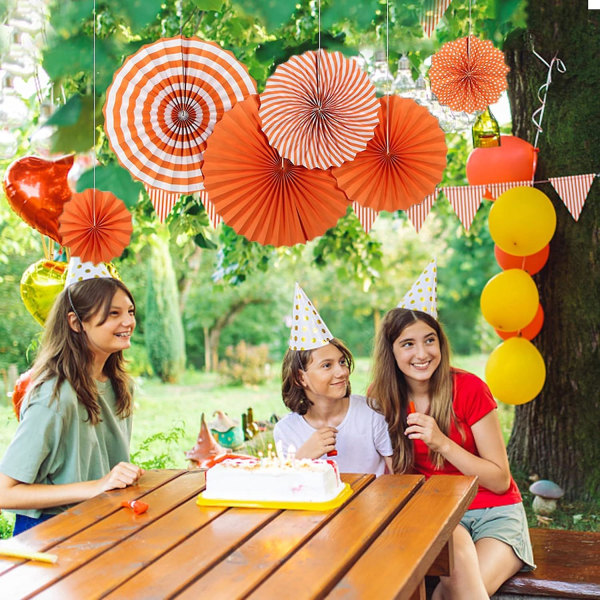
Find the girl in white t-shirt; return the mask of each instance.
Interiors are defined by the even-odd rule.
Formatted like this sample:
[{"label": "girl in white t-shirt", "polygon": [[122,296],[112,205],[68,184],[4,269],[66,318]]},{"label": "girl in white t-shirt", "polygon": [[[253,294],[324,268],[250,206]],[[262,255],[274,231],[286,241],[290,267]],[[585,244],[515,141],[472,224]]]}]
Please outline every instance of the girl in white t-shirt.
[{"label": "girl in white t-shirt", "polygon": [[292,411],[275,425],[274,440],[281,443],[285,453],[291,445],[295,448],[295,457],[313,459],[329,456],[336,460],[340,472],[371,473],[378,475],[392,471],[392,448],[384,416],[370,408],[363,396],[351,395],[349,376],[353,368],[353,355],[339,339],[331,338],[327,343],[317,348],[305,350],[288,349],[283,360],[282,371],[282,394],[285,405]]}]

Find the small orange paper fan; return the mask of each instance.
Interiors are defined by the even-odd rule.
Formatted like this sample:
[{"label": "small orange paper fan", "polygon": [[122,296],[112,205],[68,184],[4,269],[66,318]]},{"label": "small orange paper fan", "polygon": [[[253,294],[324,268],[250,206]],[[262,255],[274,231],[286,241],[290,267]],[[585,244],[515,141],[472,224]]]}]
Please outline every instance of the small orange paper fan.
[{"label": "small orange paper fan", "polygon": [[405,210],[414,205],[422,202],[425,197],[434,192],[437,184],[441,181],[446,164],[447,149],[444,132],[440,128],[437,119],[424,107],[409,99],[396,96],[380,97],[379,124],[372,139],[365,150],[357,155],[354,160],[347,162],[332,170],[340,189],[344,190],[349,199],[376,211],[388,211]]},{"label": "small orange paper fan", "polygon": [[83,192],[73,194],[71,200],[65,204],[63,212],[59,218],[59,229],[63,245],[69,247],[72,255],[79,256],[83,262],[89,261],[95,264],[102,262],[108,262],[114,258],[119,257],[130,241],[132,230],[132,222],[131,215],[122,201],[111,193],[93,189],[88,189]]},{"label": "small orange paper fan", "polygon": [[471,113],[477,110],[484,110],[491,104],[497,102],[501,94],[507,87],[506,75],[510,70],[504,61],[504,55],[488,40],[481,40],[474,36],[469,36],[447,43],[433,56],[429,76],[432,91],[440,103],[448,106],[453,110]]}]

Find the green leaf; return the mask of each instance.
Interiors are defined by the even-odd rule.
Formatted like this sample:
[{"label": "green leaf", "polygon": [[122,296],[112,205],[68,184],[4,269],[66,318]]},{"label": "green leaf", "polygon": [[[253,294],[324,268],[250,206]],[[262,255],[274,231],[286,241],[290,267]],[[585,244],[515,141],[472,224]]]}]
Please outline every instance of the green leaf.
[{"label": "green leaf", "polygon": [[192,3],[197,9],[207,11],[221,11],[223,4],[223,0],[192,0]]},{"label": "green leaf", "polygon": [[68,126],[74,125],[78,122],[81,115],[82,107],[83,106],[82,99],[80,95],[73,96],[62,106],[46,121],[45,125]]},{"label": "green leaf", "polygon": [[128,0],[124,2],[121,0],[109,0],[108,4],[112,12],[123,17],[127,24],[129,24],[134,31],[144,28],[154,22],[161,9],[163,0]]},{"label": "green leaf", "polygon": [[85,152],[94,146],[97,140],[98,134],[98,127],[103,124],[102,104],[96,100],[96,113],[94,119],[94,100],[92,96],[79,96],[81,104],[81,109],[77,120],[72,124],[59,126],[51,138],[52,142],[52,152],[58,153]]},{"label": "green leaf", "polygon": [[63,1],[53,3],[50,19],[50,23],[52,28],[62,39],[66,39],[80,31],[83,23],[92,19],[94,4],[94,0],[61,0]]},{"label": "green leaf", "polygon": [[241,8],[247,15],[251,15],[257,17],[264,22],[267,30],[270,31],[277,28],[282,24],[290,19],[296,8],[296,0],[261,0],[259,3],[254,0],[234,0],[234,4]]},{"label": "green leaf", "polygon": [[200,233],[193,237],[195,245],[201,248],[210,249],[215,249],[217,248],[216,244],[215,244],[203,235]]},{"label": "green leaf", "polygon": [[[119,165],[115,164],[95,167],[95,188],[99,190],[111,192],[125,203],[128,208],[133,207],[138,201],[140,193],[144,190],[141,182],[133,181],[128,171]],[[92,168],[82,174],[75,185],[78,192],[94,187],[94,169]]]},{"label": "green leaf", "polygon": [[375,19],[377,10],[380,6],[378,0],[362,0],[358,2],[355,0],[337,0],[328,7],[322,9],[321,16],[321,29],[327,29],[338,23],[346,21],[353,21],[362,29],[366,29],[370,27]]}]

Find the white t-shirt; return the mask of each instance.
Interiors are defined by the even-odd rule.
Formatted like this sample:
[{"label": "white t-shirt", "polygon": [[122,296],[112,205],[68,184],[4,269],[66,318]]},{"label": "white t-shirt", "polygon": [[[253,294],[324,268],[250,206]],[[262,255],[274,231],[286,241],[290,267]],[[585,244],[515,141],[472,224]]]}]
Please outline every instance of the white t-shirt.
[{"label": "white t-shirt", "polygon": [[[337,426],[336,449],[338,453],[336,457],[329,457],[337,462],[340,473],[372,473],[378,476],[384,473],[385,467],[384,456],[391,456],[393,452],[386,422],[384,416],[369,407],[364,396],[350,395],[348,410],[342,422]],[[276,423],[273,434],[276,442],[281,441],[285,452],[291,443],[297,448],[301,447],[316,430],[300,415],[296,413],[289,413]],[[327,458],[324,454],[322,458]]]}]

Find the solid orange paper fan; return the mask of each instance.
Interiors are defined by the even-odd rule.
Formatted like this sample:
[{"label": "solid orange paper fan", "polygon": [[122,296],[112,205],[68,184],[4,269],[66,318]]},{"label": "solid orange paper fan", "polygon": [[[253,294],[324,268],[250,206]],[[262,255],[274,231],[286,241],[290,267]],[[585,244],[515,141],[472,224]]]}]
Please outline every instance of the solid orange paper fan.
[{"label": "solid orange paper fan", "polygon": [[503,53],[492,45],[490,40],[481,40],[474,36],[468,36],[445,44],[433,57],[429,75],[431,90],[441,104],[449,106],[453,110],[471,113],[477,110],[484,110],[491,104],[497,102],[501,94],[507,87],[506,75],[510,69],[505,63]]},{"label": "solid orange paper fan", "polygon": [[59,230],[63,245],[69,247],[72,255],[80,257],[83,262],[89,261],[94,263],[107,262],[120,255],[129,243],[132,231],[132,222],[131,215],[122,201],[109,192],[92,189],[88,189],[83,192],[73,194],[71,200],[65,204],[63,212],[59,218]]},{"label": "solid orange paper fan", "polygon": [[446,164],[447,147],[444,133],[439,126],[438,120],[424,107],[409,99],[396,96],[380,97],[379,124],[365,151],[358,154],[354,160],[332,170],[339,187],[345,191],[349,199],[377,211],[389,211],[404,210],[423,201],[426,196],[434,192],[436,186],[441,180]]},{"label": "solid orange paper fan", "polygon": [[313,239],[335,225],[340,217],[345,215],[349,202],[329,171],[296,166],[282,157],[270,145],[261,129],[258,114],[259,100],[256,94],[239,103],[223,117],[208,140],[204,164],[205,188],[218,214],[239,234],[264,245],[290,246]]},{"label": "solid orange paper fan", "polygon": [[279,65],[267,81],[264,92],[260,96],[260,116],[262,127],[270,143],[280,154],[296,165],[325,169],[352,159],[356,154],[364,149],[371,138],[377,122],[378,105],[374,87],[367,75],[356,62],[346,58],[339,52],[328,52],[319,50],[292,57],[286,62]]}]

